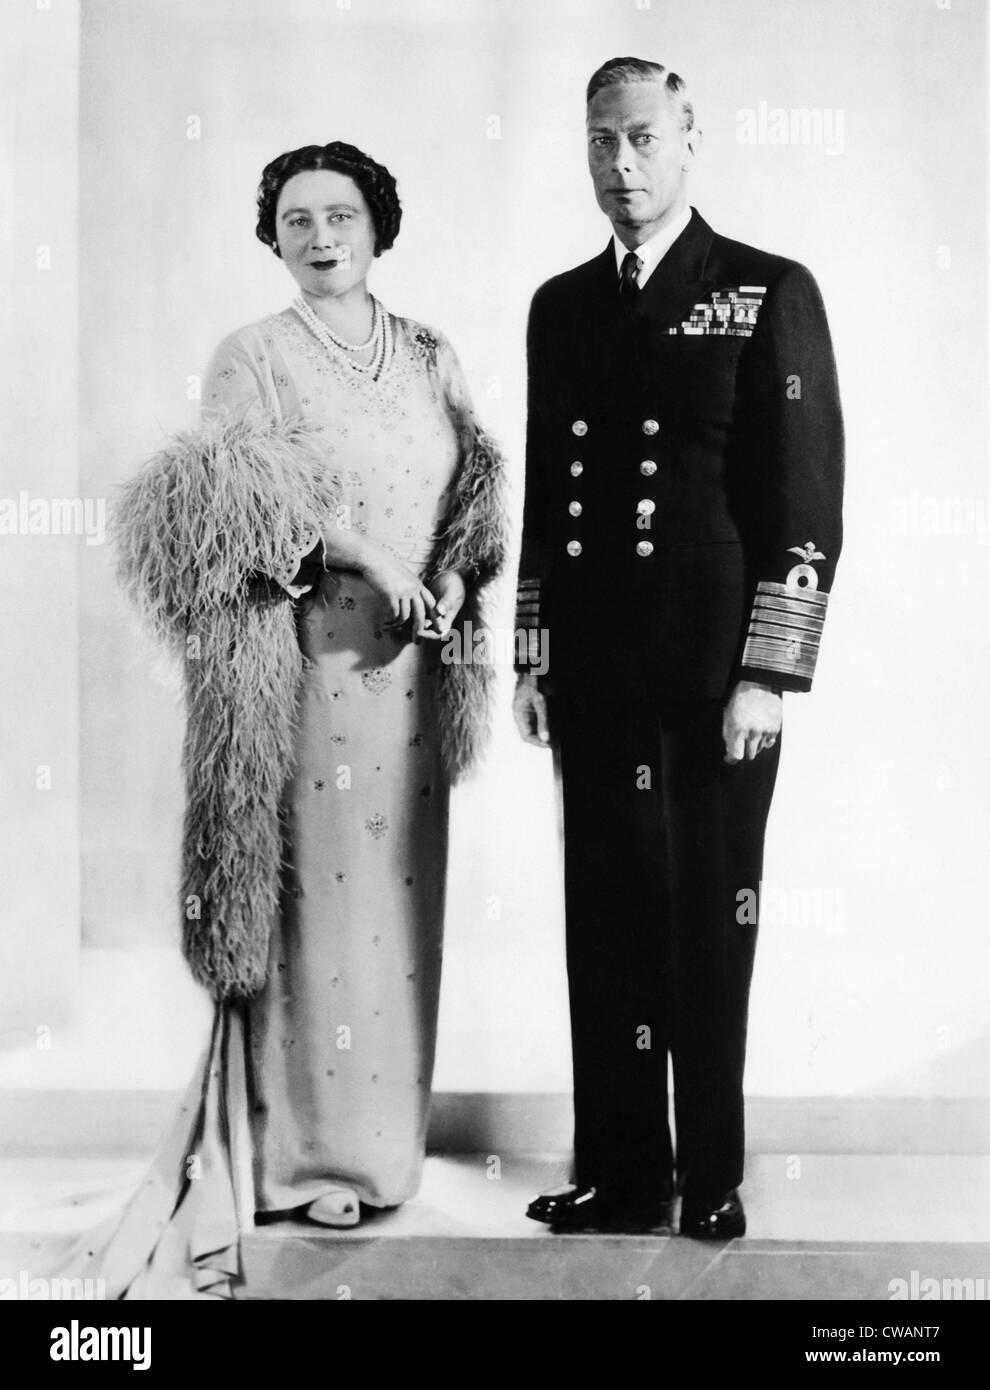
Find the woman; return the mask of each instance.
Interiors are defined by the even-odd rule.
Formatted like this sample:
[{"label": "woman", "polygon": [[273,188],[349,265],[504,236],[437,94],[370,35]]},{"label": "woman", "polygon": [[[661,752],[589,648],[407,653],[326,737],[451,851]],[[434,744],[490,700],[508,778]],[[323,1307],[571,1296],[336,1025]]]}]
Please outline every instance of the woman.
[{"label": "woman", "polygon": [[236,1232],[255,1215],[299,1214],[338,1227],[414,1196],[423,1164],[440,978],[449,784],[473,762],[486,728],[490,670],[445,662],[444,638],[456,621],[480,621],[479,597],[505,559],[501,457],[476,424],[457,359],[442,335],[386,311],[366,287],[373,259],[392,246],[401,220],[395,182],[387,170],[350,145],[336,143],[291,151],[266,166],[259,189],[257,235],[286,264],[300,291],[289,308],[235,332],[218,347],[204,386],[202,427],[163,450],[125,488],[116,523],[122,582],[160,636],[184,658],[187,691],[184,949],[194,973],[218,998],[212,1043],[176,1127],[98,1265],[111,1293],[155,1297],[229,1293],[238,1271]]}]

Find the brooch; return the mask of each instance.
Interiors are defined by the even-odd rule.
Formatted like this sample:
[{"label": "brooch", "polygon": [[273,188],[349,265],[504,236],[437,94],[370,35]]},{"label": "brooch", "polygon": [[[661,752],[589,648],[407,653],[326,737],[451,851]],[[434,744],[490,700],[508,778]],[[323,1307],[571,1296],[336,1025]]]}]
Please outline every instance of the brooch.
[{"label": "brooch", "polygon": [[418,355],[431,363],[435,363],[438,345],[438,339],[426,329],[420,329],[413,336],[414,347]]}]

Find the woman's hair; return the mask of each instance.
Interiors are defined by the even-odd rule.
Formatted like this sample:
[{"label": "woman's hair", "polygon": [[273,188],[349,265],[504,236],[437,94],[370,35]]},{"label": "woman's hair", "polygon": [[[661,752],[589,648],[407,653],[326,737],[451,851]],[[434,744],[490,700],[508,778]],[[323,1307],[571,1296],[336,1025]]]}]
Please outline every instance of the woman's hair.
[{"label": "woman's hair", "polygon": [[258,215],[255,235],[279,256],[275,222],[278,199],[282,189],[288,180],[298,173],[311,170],[330,170],[349,176],[360,190],[369,208],[376,234],[374,256],[391,248],[398,233],[401,219],[401,208],[395,179],[386,168],[352,145],[337,141],[323,146],[312,145],[282,154],[267,165],[263,172],[257,195]]}]

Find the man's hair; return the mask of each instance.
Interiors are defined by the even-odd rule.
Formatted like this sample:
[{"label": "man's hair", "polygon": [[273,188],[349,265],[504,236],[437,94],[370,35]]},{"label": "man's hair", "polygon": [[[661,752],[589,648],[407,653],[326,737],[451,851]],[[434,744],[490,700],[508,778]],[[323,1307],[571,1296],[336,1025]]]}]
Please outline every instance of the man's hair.
[{"label": "man's hair", "polygon": [[606,87],[631,83],[653,82],[662,84],[677,109],[682,130],[689,131],[694,127],[694,110],[688,95],[686,83],[679,75],[658,63],[633,57],[618,57],[609,60],[599,67],[589,80],[586,101],[589,105],[597,93]]}]

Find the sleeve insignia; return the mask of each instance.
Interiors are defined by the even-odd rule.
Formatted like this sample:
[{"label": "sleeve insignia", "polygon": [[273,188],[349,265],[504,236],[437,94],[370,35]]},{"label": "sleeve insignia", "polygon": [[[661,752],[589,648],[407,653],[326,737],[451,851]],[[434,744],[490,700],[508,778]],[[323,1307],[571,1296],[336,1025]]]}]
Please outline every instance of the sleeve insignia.
[{"label": "sleeve insignia", "polygon": [[823,560],[827,557],[821,552],[816,549],[814,542],[809,540],[802,546],[794,546],[788,548],[788,552],[799,556],[806,565],[815,560]]}]

